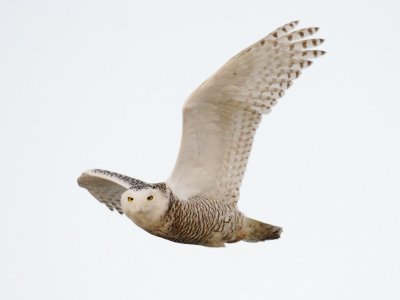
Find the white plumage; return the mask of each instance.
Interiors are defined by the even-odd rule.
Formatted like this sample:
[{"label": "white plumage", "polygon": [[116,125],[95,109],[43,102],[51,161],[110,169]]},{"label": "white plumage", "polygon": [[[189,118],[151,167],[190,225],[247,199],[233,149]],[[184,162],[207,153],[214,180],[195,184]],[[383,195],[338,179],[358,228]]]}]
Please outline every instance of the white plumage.
[{"label": "white plumage", "polygon": [[199,194],[229,202],[234,202],[238,200],[240,187],[252,146],[254,136],[262,115],[268,112],[285,91],[300,74],[300,71],[312,63],[307,59],[321,56],[323,51],[303,51],[307,47],[319,45],[323,41],[319,39],[307,41],[294,42],[316,32],[318,28],[307,28],[287,34],[298,22],[296,21],[283,26],[229,60],[226,64],[205,82],[189,97],[184,106],[182,142],[177,162],[173,172],[167,182],[179,199],[186,199]]},{"label": "white plumage", "polygon": [[[295,21],[281,27],[232,58],[190,95],[183,108],[183,128],[181,145],[177,161],[172,173],[167,182],[153,185],[119,174],[101,170],[92,170],[84,173],[78,180],[79,184],[87,189],[99,200],[108,206],[126,214],[140,226],[151,233],[174,241],[212,246],[220,246],[227,242],[234,242],[239,240],[254,241],[276,238],[280,235],[280,228],[244,217],[236,208],[239,192],[256,130],[262,118],[298,77],[303,69],[311,65],[310,59],[323,55],[324,51],[308,49],[322,43],[323,39],[304,39],[316,32],[318,28],[308,28],[292,31],[299,22]],[[151,217],[151,228],[142,224],[147,218],[139,217],[138,212],[142,206],[150,211],[158,204],[147,205],[143,199],[130,210],[130,205],[122,195],[129,195],[130,200],[143,191],[162,191],[163,195],[155,198],[165,198],[160,203],[163,209],[158,212],[156,217]],[[189,228],[193,224],[204,227],[207,234]],[[215,229],[220,222],[233,223],[224,227],[221,232]],[[207,214],[206,209],[216,209],[218,214]],[[200,211],[192,215],[188,204],[193,204],[193,210]],[[199,224],[195,222],[204,222],[215,225]],[[187,223],[189,229],[181,226]],[[125,193],[128,189],[133,192]],[[121,209],[121,200],[124,204]],[[204,206],[214,206],[210,208]]]}]

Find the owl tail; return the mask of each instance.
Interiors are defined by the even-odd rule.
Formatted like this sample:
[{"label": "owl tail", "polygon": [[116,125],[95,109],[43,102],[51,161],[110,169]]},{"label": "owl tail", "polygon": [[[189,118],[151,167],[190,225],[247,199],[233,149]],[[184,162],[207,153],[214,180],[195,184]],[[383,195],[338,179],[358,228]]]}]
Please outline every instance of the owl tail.
[{"label": "owl tail", "polygon": [[282,228],[268,224],[249,218],[245,217],[242,230],[244,234],[243,240],[249,242],[255,242],[275,239],[279,238],[282,231]]}]

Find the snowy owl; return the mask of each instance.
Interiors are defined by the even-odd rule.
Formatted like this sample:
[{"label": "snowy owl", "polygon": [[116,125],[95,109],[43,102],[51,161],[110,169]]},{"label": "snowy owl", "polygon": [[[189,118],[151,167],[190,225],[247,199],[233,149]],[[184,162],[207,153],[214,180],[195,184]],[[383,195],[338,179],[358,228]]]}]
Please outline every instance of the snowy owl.
[{"label": "snowy owl", "polygon": [[294,21],[279,28],[233,57],[190,95],[183,108],[183,128],[180,151],[173,172],[165,182],[153,184],[144,182],[127,176],[105,170],[95,169],[84,172],[78,179],[78,184],[86,189],[98,200],[109,208],[125,215],[141,228],[152,234],[175,242],[215,247],[221,247],[228,243],[241,241],[256,242],[280,238],[281,228],[246,217],[237,207],[240,189],[256,130],[262,118],[299,76],[302,70],[311,65],[311,59],[324,55],[325,51],[309,49],[321,44],[324,39],[306,39],[319,29],[314,27],[292,31],[299,22]]}]

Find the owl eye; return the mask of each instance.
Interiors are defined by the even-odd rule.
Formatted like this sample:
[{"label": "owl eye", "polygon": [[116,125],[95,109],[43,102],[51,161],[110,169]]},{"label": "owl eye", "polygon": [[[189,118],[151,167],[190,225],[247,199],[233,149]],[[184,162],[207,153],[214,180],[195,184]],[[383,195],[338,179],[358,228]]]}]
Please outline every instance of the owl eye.
[{"label": "owl eye", "polygon": [[128,202],[131,202],[135,199],[133,197],[129,197],[127,198]]},{"label": "owl eye", "polygon": [[147,200],[151,201],[152,199],[153,201],[153,196],[151,195],[147,197]]}]

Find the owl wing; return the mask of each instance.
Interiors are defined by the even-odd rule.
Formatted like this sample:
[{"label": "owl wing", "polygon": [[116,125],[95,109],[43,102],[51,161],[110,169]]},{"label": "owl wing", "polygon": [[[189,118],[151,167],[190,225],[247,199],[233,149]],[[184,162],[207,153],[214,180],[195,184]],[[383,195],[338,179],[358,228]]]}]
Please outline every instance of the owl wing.
[{"label": "owl wing", "polygon": [[146,185],[144,182],[121,174],[99,169],[94,169],[84,172],[78,179],[79,186],[85,188],[99,201],[107,206],[111,210],[116,209],[121,215],[122,211],[120,203],[121,196],[127,189],[139,189]]},{"label": "owl wing", "polygon": [[240,186],[244,175],[254,136],[263,114],[268,113],[276,102],[292,84],[293,80],[299,77],[302,70],[311,65],[311,59],[324,55],[324,51],[308,49],[323,43],[323,39],[304,39],[316,32],[319,28],[308,28],[292,31],[299,22],[295,21],[287,24],[277,29],[264,38],[244,50],[231,59],[191,94],[183,107],[183,127],[180,151],[173,171],[167,182],[176,196],[181,199],[187,199],[196,196],[203,196],[231,203],[235,203],[238,199]]}]

